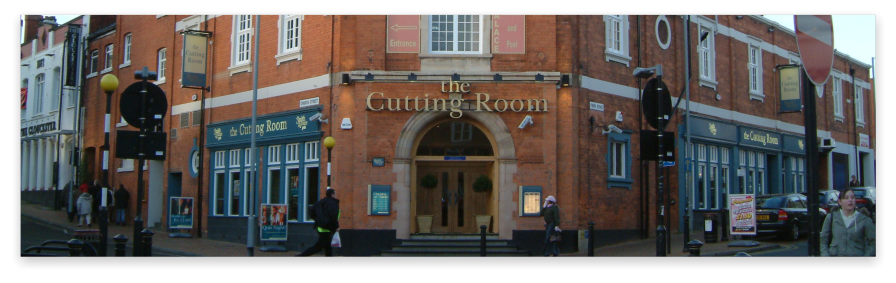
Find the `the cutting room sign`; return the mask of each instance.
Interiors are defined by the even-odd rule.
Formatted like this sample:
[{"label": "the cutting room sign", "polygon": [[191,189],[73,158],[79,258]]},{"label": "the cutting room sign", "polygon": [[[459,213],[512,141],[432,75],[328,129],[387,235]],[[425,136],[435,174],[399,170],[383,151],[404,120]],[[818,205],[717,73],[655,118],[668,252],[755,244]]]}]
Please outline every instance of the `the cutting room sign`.
[{"label": "the cutting room sign", "polygon": [[497,112],[511,111],[516,112],[548,112],[548,104],[546,99],[492,99],[488,93],[472,93],[476,98],[464,99],[464,94],[470,94],[470,83],[449,81],[441,83],[441,92],[452,94],[447,98],[431,98],[429,94],[424,94],[423,97],[419,96],[399,98],[388,98],[384,92],[372,92],[366,97],[367,110],[374,111],[421,111],[425,112],[434,111],[449,111],[452,118],[460,118],[463,114],[463,110]]},{"label": "the cutting room sign", "polygon": [[37,134],[48,132],[56,130],[56,122],[50,122],[46,123],[23,128],[21,128],[21,137],[24,137]]}]

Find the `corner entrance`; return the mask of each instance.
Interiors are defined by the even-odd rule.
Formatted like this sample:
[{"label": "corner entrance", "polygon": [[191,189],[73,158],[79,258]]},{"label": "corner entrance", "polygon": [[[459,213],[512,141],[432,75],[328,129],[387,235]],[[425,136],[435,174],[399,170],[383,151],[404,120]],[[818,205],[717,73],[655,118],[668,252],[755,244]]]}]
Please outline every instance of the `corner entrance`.
[{"label": "corner entrance", "polygon": [[426,187],[421,185],[417,190],[417,215],[432,215],[431,232],[436,233],[478,233],[479,229],[475,217],[489,215],[489,202],[492,192],[475,192],[472,187],[476,179],[482,176],[489,177],[490,173],[491,162],[461,162],[457,163],[435,162],[418,162],[417,184],[425,184],[432,186],[432,180],[436,180],[435,187]]}]

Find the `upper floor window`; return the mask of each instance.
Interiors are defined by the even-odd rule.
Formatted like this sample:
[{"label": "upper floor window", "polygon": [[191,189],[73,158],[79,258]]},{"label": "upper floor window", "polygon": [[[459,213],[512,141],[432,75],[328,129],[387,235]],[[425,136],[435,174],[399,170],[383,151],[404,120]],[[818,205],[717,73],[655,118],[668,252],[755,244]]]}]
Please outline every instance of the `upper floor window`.
[{"label": "upper floor window", "polygon": [[278,53],[276,57],[278,65],[283,62],[291,60],[301,60],[302,51],[301,44],[301,35],[302,31],[301,26],[304,17],[301,15],[281,15],[279,21],[280,25],[279,30],[279,42]]},{"label": "upper floor window", "polygon": [[37,62],[37,66],[35,67],[40,68],[41,68],[45,66],[45,60],[43,59],[39,59]]},{"label": "upper floor window", "polygon": [[295,143],[293,144],[287,144],[286,147],[286,162],[296,162],[300,161],[299,154],[300,145],[299,143]]},{"label": "upper floor window", "polygon": [[61,68],[58,67],[53,69],[53,79],[51,87],[51,103],[50,101],[51,111],[58,110],[61,102],[60,99],[60,91],[54,88],[61,86]]},{"label": "upper floor window", "polygon": [[482,22],[483,16],[477,15],[431,15],[429,23],[430,29],[430,53],[437,54],[482,54],[482,44],[483,26]]},{"label": "upper floor window", "polygon": [[89,65],[90,69],[89,69],[91,74],[95,74],[97,72],[98,64],[98,50],[93,50],[91,53]]},{"label": "upper floor window", "polygon": [[126,35],[124,40],[123,63],[125,65],[129,64],[131,61],[131,53],[132,33],[131,35],[130,33]]},{"label": "upper floor window", "polygon": [[224,168],[225,164],[225,152],[223,151],[218,151],[214,153],[215,155],[215,159],[214,167],[217,168]]},{"label": "upper floor window", "polygon": [[618,62],[628,66],[631,59],[629,55],[628,40],[628,33],[629,27],[628,16],[624,15],[605,15],[604,19],[606,27],[606,46],[605,53],[607,62],[612,61]]},{"label": "upper floor window", "polygon": [[863,88],[859,83],[854,86],[855,92],[855,99],[854,97],[855,104],[856,118],[856,123],[860,126],[864,126],[865,119],[864,118],[864,109]]},{"label": "upper floor window", "polygon": [[157,83],[161,83],[165,82],[166,75],[165,77],[167,58],[167,48],[163,48],[159,50],[158,55],[158,59],[157,72],[158,78]]},{"label": "upper floor window", "polygon": [[[750,44],[749,49],[749,60],[748,64],[749,74],[749,91],[751,95],[751,98],[755,98],[761,100],[764,96],[762,90],[763,89],[762,82],[762,59],[761,48],[758,46]],[[758,95],[758,98],[754,97],[754,95]]]},{"label": "upper floor window", "polygon": [[632,176],[631,140],[630,134],[626,132],[621,134],[615,133],[610,133],[608,137],[608,151],[606,159],[608,164],[608,176],[607,180],[608,188],[613,187],[621,187],[630,189],[633,182]]},{"label": "upper floor window", "polygon": [[833,88],[832,95],[834,110],[834,115],[835,119],[840,118],[841,122],[844,117],[843,108],[842,81],[839,77],[834,76],[832,80],[832,86]]},{"label": "upper floor window", "polygon": [[113,48],[114,50],[113,44],[106,45],[105,52],[104,71],[108,71],[111,70],[113,62]]},{"label": "upper floor window", "polygon": [[252,15],[234,15],[234,35],[232,53],[232,66],[246,64],[250,61],[250,46],[252,30]]},{"label": "upper floor window", "polygon": [[699,77],[701,86],[708,86],[715,89],[718,83],[715,80],[715,58],[714,35],[714,31],[708,27],[701,26],[699,29],[698,40],[704,33],[708,33],[707,37],[699,43]]},{"label": "upper floor window", "polygon": [[319,142],[306,142],[305,145],[305,161],[319,161],[320,156],[319,155]]},{"label": "upper floor window", "polygon": [[32,115],[39,115],[42,111],[42,107],[45,78],[45,74],[40,74],[36,76],[35,83],[35,90],[33,93]]}]

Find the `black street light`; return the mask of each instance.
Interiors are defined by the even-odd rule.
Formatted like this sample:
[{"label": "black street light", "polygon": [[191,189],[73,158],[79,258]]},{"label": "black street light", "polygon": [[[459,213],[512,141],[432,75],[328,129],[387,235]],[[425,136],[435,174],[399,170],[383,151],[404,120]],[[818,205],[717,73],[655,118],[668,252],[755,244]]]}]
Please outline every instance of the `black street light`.
[{"label": "black street light", "polygon": [[[663,114],[662,99],[663,95],[657,95],[657,142],[658,146],[656,166],[657,190],[659,209],[658,225],[656,231],[657,242],[656,247],[657,256],[666,256],[666,244],[665,240],[667,231],[664,225],[664,214],[663,187],[664,183],[662,171],[662,161],[664,160],[663,137],[663,133],[666,125],[664,124],[666,119]],[[656,86],[656,90],[658,94],[663,92],[663,84],[662,79],[663,73],[661,64],[648,68],[637,67],[633,72],[634,77],[645,79],[655,75],[657,80]]]},{"label": "black street light", "polygon": [[119,82],[116,76],[112,74],[108,74],[101,77],[100,86],[106,94],[106,106],[104,143],[103,147],[105,160],[103,171],[103,189],[100,191],[101,195],[97,201],[101,201],[98,213],[98,219],[101,237],[97,253],[101,256],[106,256],[106,251],[108,235],[108,214],[106,198],[107,194],[106,188],[108,188],[108,161],[111,157],[109,155],[109,146],[110,113],[111,97],[114,92],[119,86]]}]

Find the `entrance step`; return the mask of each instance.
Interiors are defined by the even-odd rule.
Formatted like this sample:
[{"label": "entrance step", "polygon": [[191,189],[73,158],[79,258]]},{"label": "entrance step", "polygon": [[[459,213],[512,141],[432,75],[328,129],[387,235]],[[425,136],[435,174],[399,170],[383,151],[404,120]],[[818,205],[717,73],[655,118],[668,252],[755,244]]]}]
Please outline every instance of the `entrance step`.
[{"label": "entrance step", "polygon": [[[394,246],[389,250],[380,251],[381,256],[412,256],[416,257],[429,256],[441,257],[456,256],[476,257],[480,256],[481,242],[480,243],[481,235],[477,234],[412,234],[408,240],[401,240],[400,244]],[[530,256],[529,251],[521,250],[515,245],[511,244],[509,240],[499,240],[497,234],[486,234],[486,256]]]}]

